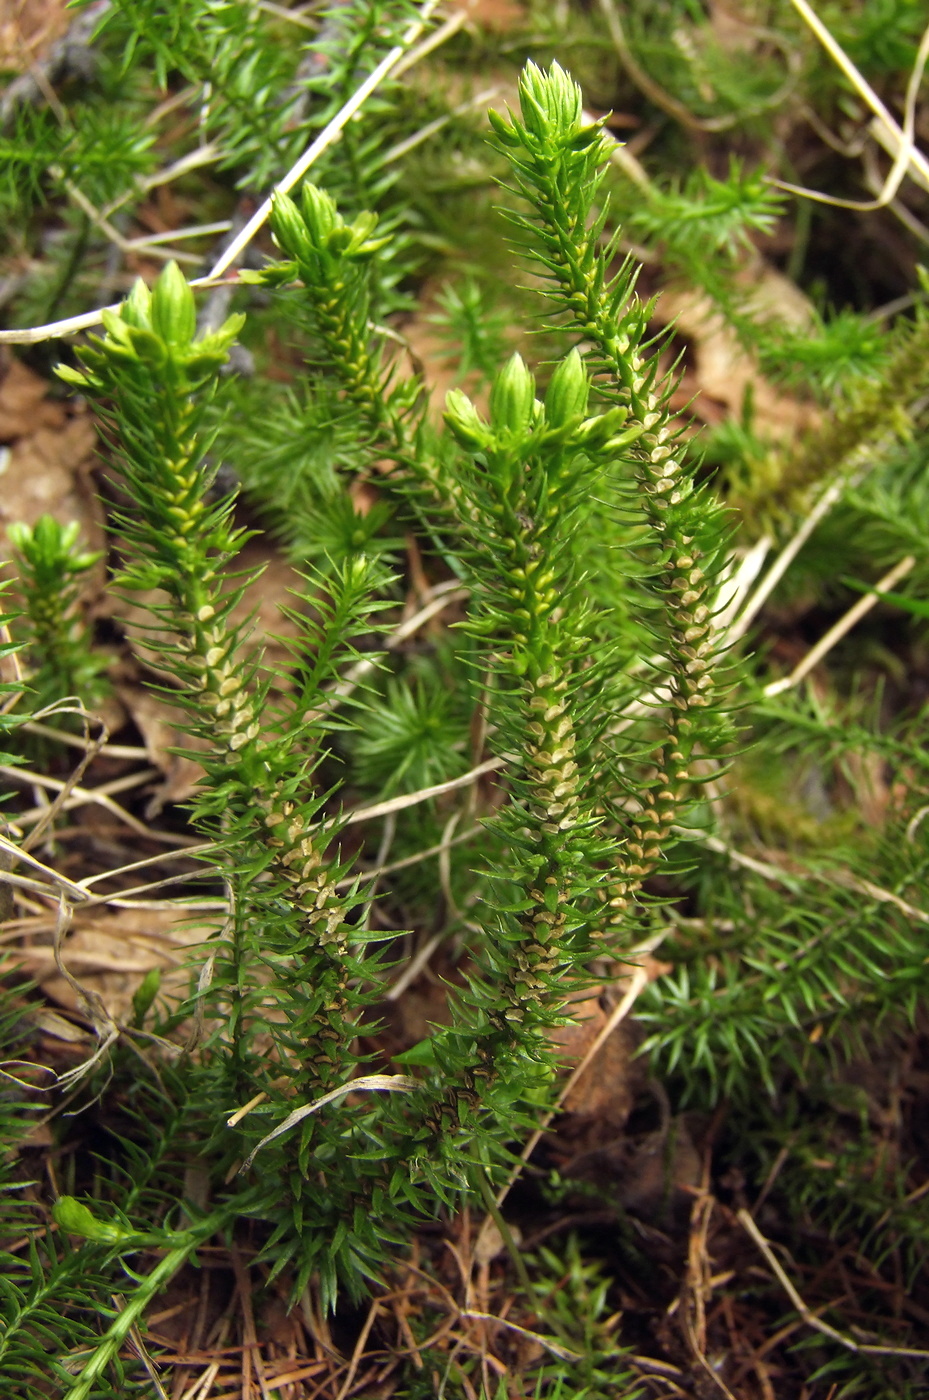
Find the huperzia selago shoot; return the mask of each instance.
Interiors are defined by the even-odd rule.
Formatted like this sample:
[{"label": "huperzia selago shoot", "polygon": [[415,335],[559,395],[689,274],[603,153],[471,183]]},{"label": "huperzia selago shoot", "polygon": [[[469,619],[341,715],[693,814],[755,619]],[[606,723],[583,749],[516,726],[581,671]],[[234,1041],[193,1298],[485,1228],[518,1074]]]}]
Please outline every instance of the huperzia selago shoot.
[{"label": "huperzia selago shoot", "polygon": [[[130,554],[120,584],[134,591],[162,589],[168,600],[155,611],[161,630],[151,644],[162,665],[177,677],[189,707],[191,731],[210,738],[209,781],[198,810],[206,822],[222,814],[224,843],[234,849],[241,842],[264,852],[254,877],[268,872],[300,928],[288,930],[303,950],[306,991],[318,1000],[318,1021],[312,1045],[302,1045],[304,1075],[324,1088],[341,1065],[335,1044],[350,1039],[345,993],[344,900],[339,898],[310,823],[316,806],[301,807],[300,781],[314,762],[308,733],[289,716],[273,716],[274,733],[267,734],[267,685],[260,680],[243,631],[229,619],[246,586],[228,573],[245,537],[232,523],[232,498],[211,505],[208,494],[214,473],[204,463],[210,440],[202,424],[216,375],[243,320],[233,316],[218,331],[195,340],[194,296],[175,264],[167,266],[152,294],[139,282],[119,316],[105,315],[106,339],[95,338],[81,354],[83,372],[63,370],[61,375],[104,402],[100,412],[117,448],[122,477],[135,508],[118,515],[119,530]],[[236,898],[236,920],[249,921],[249,897]],[[241,1041],[240,1011],[230,1019],[234,1046]],[[359,593],[354,570],[341,581],[347,591]],[[272,937],[258,955],[271,957]],[[235,935],[252,942],[244,928]]]},{"label": "huperzia selago shoot", "polygon": [[[30,703],[37,711],[71,697],[90,709],[102,694],[101,672],[105,663],[93,648],[90,630],[80,619],[79,598],[82,582],[101,555],[77,549],[79,527],[76,522],[63,527],[53,516],[43,515],[32,528],[20,523],[10,523],[7,533],[15,551],[15,566],[37,667],[30,678]],[[59,720],[67,723],[66,717],[60,714]]]},{"label": "huperzia selago shoot", "polygon": [[[194,296],[176,265],[170,264],[151,293],[139,282],[118,315],[105,314],[105,338],[94,337],[80,353],[82,370],[61,369],[62,376],[96,401],[131,504],[116,517],[127,556],[119,586],[134,591],[162,590],[164,602],[154,606],[150,648],[160,667],[177,679],[190,731],[207,743],[204,779],[193,818],[216,843],[226,875],[231,910],[204,993],[214,1010],[212,1037],[204,1049],[199,1090],[210,1104],[211,1127],[227,1167],[261,1136],[261,1115],[249,1117],[235,1136],[223,1126],[229,1110],[258,1096],[273,1106],[324,1094],[351,1077],[358,1059],[354,1046],[357,1014],[370,998],[371,972],[350,948],[348,915],[358,901],[354,889],[343,890],[337,819],[318,817],[324,801],[312,778],[321,756],[321,694],[338,667],[355,658],[351,638],[367,628],[384,572],[357,558],[327,577],[325,598],[294,612],[303,625],[301,683],[278,705],[269,702],[269,680],[248,648],[248,631],[231,617],[249,584],[233,568],[245,534],[232,523],[233,498],[209,500],[215,471],[206,460],[212,438],[204,423],[219,371],[242,322],[235,316],[216,332],[196,339]],[[320,1268],[324,1295],[334,1297],[336,1273],[351,1285],[374,1267],[377,1233],[367,1218],[347,1241],[337,1228],[364,1185],[353,1181],[352,1160],[310,1213],[319,1227],[315,1248],[328,1257],[318,1266],[313,1249],[305,1250],[299,1277]],[[296,1170],[305,1165],[311,1138],[319,1171],[343,1146],[316,1126],[311,1120],[288,1146]],[[288,1221],[293,1243],[277,1257],[281,1267],[300,1245],[301,1186],[288,1187]],[[280,1205],[280,1185],[252,1205]]]},{"label": "huperzia selago shoot", "polygon": [[[521,86],[522,119],[496,123],[536,217],[521,222],[528,249],[545,266],[568,343],[542,388],[517,354],[495,376],[487,418],[460,390],[448,394],[444,440],[426,423],[421,382],[383,348],[371,262],[384,247],[368,215],[347,226],[326,193],[307,186],[299,204],[278,199],[272,225],[285,260],[256,276],[270,286],[298,281],[332,379],[353,412],[370,473],[387,457],[394,470],[377,478],[400,511],[422,522],[471,595],[463,627],[489,745],[502,768],[505,800],[485,823],[492,838],[471,923],[477,932],[445,1025],[407,1059],[416,1076],[361,1075],[360,1019],[381,991],[384,972],[365,926],[363,889],[342,853],[339,792],[325,789],[328,734],[353,728],[350,704],[335,719],[330,688],[356,654],[353,642],[396,597],[383,566],[358,553],[313,579],[293,612],[299,629],[291,687],[273,687],[238,607],[260,584],[235,569],[245,533],[233,523],[234,498],[214,498],[212,406],[218,375],[243,318],[197,338],[193,292],[172,263],[149,292],[141,283],[62,375],[96,403],[128,501],[115,515],[124,558],[120,587],[164,600],[153,606],[148,647],[186,705],[188,731],[209,746],[193,814],[223,872],[230,912],[194,996],[208,1031],[188,1066],[190,1099],[226,1201],[271,1225],[267,1250],[275,1271],[290,1265],[297,1295],[313,1274],[328,1304],[342,1285],[357,1292],[417,1215],[434,1211],[498,1166],[556,1096],[558,1053],[551,1033],[569,1017],[571,998],[594,986],[593,960],[627,955],[650,908],[640,885],[670,851],[694,756],[718,757],[723,734],[712,625],[712,565],[719,548],[719,517],[683,467],[654,353],[642,344],[648,312],[635,299],[628,267],[610,282],[602,213],[593,214],[603,150],[599,129],[582,126],[579,93],[563,72],[530,69]],[[632,641],[613,611],[592,601],[592,520],[631,552],[623,618],[638,610]]]},{"label": "huperzia selago shoot", "polygon": [[287,257],[257,272],[243,272],[243,280],[276,287],[298,278],[302,284],[313,327],[320,340],[326,364],[348,403],[358,412],[359,428],[372,461],[385,457],[398,467],[395,485],[401,488],[410,474],[429,489],[428,503],[433,514],[438,510],[451,527],[469,515],[469,503],[458,482],[423,430],[425,401],[419,376],[398,377],[395,361],[371,335],[372,315],[376,315],[372,261],[385,252],[390,240],[376,236],[376,219],[367,212],[348,225],[325,190],[306,183],[299,206],[284,193],[275,196],[271,219],[275,240]]},{"label": "huperzia selago shoot", "polygon": [[645,336],[651,308],[635,295],[637,268],[629,257],[613,272],[621,231],[604,236],[609,207],[602,191],[608,151],[599,123],[585,122],[580,89],[556,63],[547,74],[530,62],[519,80],[520,117],[489,114],[497,139],[512,167],[515,193],[529,204],[532,214],[509,213],[525,255],[542,276],[558,325],[581,338],[599,394],[628,411],[629,421],[640,429],[629,453],[641,509],[647,522],[657,648],[656,679],[666,692],[669,724],[656,758],[654,780],[644,792],[611,902],[620,911],[661,856],[691,778],[689,764],[693,754],[717,755],[725,739],[721,723],[719,654],[712,621],[713,574],[720,557],[725,518],[716,499],[695,487],[669,406],[676,378],[661,373],[658,346],[649,346]]},{"label": "huperzia selago shoot", "polygon": [[[579,354],[573,349],[554,371],[543,402],[535,397],[535,380],[519,356],[514,356],[494,381],[488,423],[460,390],[449,392],[445,420],[452,434],[468,454],[459,473],[472,508],[472,522],[460,545],[474,591],[468,627],[478,644],[481,660],[492,677],[490,718],[497,750],[509,760],[510,803],[497,823],[506,831],[507,865],[493,872],[500,888],[515,891],[515,898],[501,900],[485,924],[484,977],[473,989],[487,1022],[480,1047],[480,1077],[512,1077],[517,1063],[544,1062],[545,1032],[560,1023],[575,977],[598,951],[616,952],[616,940],[597,941],[602,916],[595,894],[621,857],[619,838],[605,830],[598,814],[600,791],[593,754],[611,719],[609,701],[615,658],[603,637],[604,629],[587,597],[582,564],[573,546],[578,519],[608,465],[642,434],[639,426],[626,427],[627,410],[616,408],[588,417],[590,383]],[[499,988],[506,987],[506,1004],[499,1006]]]}]

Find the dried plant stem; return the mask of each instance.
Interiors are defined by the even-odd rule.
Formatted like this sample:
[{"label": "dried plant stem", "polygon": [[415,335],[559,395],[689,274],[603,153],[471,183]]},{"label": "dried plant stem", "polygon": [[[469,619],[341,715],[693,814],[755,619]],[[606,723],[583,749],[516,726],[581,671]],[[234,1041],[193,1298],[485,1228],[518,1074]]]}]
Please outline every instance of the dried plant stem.
[{"label": "dried plant stem", "polygon": [[425,0],[418,17],[408,28],[401,41],[390,50],[280,181],[237,236],[226,248],[204,279],[200,279],[192,285],[204,285],[214,282],[229,269],[270,217],[275,194],[286,193],[296,185],[316,161],[336,140],[344,128],[367,99],[392,72],[421,33],[440,0]]},{"label": "dried plant stem", "polygon": [[[929,160],[913,145],[913,126],[915,122],[915,102],[923,69],[929,55],[929,29],[924,33],[907,91],[907,113],[912,103],[913,111],[909,132],[902,130],[888,109],[806,0],[790,0],[794,7],[890,136],[903,158],[903,171],[911,164],[925,180],[929,180]],[[864,206],[870,208],[880,207],[878,203]],[[798,193],[807,194],[805,190],[799,188]]]},{"label": "dried plant stem", "polygon": [[863,472],[850,476],[844,475],[828,486],[805,516],[800,526],[778,555],[727,631],[728,638],[732,643],[744,636],[751,624],[820,522],[838,502],[850,487],[856,484]]},{"label": "dried plant stem", "polygon": [[878,581],[870,592],[856,602],[820,639],[816,644],[788,675],[766,685],[763,692],[765,696],[777,695],[798,685],[845,635],[880,601],[880,596],[891,589],[915,566],[916,560],[914,556],[908,555]]},{"label": "dried plant stem", "polygon": [[760,1231],[748,1210],[742,1208],[737,1211],[737,1219],[763,1255],[767,1263],[803,1321],[809,1326],[845,1348],[859,1354],[881,1356],[905,1356],[929,1359],[929,1350],[874,1344],[859,1343],[825,1322],[809,1309],[778,1260],[768,1241]]},{"label": "dried plant stem", "polygon": [[[192,280],[190,285],[199,288],[215,286],[225,281],[236,282],[236,276],[227,279],[224,275],[269,219],[274,194],[291,190],[318,159],[333,143],[347,124],[375,90],[393,71],[421,33],[438,5],[439,0],[425,0],[418,17],[408,28],[401,41],[391,49],[279,182],[272,193],[261,205],[236,238],[230,242],[206,276]],[[101,324],[102,308],[40,326],[18,330],[0,330],[0,343],[33,344],[70,334]],[[105,309],[116,312],[119,306],[114,305]]]}]

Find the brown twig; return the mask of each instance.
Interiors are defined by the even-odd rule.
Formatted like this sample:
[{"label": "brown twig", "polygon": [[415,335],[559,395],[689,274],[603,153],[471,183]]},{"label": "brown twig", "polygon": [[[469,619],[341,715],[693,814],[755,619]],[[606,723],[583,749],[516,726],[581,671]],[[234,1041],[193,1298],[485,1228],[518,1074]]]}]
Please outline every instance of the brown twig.
[{"label": "brown twig", "polygon": [[367,1317],[356,1342],[344,1381],[335,1400],[345,1400],[350,1391],[370,1333],[381,1307],[381,1300],[375,1298],[370,1307]]},{"label": "brown twig", "polygon": [[706,1303],[712,1292],[712,1272],[707,1243],[710,1222],[716,1201],[709,1188],[710,1154],[708,1149],[704,1157],[700,1186],[696,1189],[691,1212],[686,1273],[679,1298],[679,1309],[682,1329],[695,1361],[728,1400],[737,1400],[710,1362],[706,1353],[707,1338]]},{"label": "brown twig", "polygon": [[750,1213],[744,1208],[737,1211],[737,1219],[763,1255],[803,1322],[826,1337],[857,1354],[895,1356],[908,1356],[929,1359],[929,1351],[921,1349],[878,1344],[859,1343],[825,1322],[809,1309],[774,1254],[770,1244],[758,1228]]}]

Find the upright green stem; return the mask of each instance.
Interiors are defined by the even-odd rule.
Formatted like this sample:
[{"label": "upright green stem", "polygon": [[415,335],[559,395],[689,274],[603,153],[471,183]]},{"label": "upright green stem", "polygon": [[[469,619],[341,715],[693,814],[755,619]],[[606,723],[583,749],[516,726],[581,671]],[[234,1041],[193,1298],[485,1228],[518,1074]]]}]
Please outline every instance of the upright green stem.
[{"label": "upright green stem", "polygon": [[[190,1229],[163,1235],[161,1239],[170,1246],[151,1272],[143,1278],[135,1277],[136,1286],[107,1331],[99,1341],[73,1384],[64,1395],[63,1400],[85,1400],[125,1344],[129,1334],[147,1307],[200,1245],[230,1222],[229,1211],[220,1211],[199,1221]],[[53,1213],[58,1226],[69,1234],[76,1234],[100,1244],[116,1245],[122,1253],[151,1245],[159,1237],[137,1234],[125,1226],[98,1219],[88,1208],[72,1197],[64,1196],[56,1202]]]},{"label": "upright green stem", "polygon": [[422,387],[416,378],[391,386],[392,371],[384,368],[380,352],[372,347],[368,264],[388,240],[374,237],[375,217],[366,213],[347,226],[329,195],[309,183],[304,186],[300,208],[285,195],[276,195],[272,223],[277,241],[292,262],[274,266],[255,276],[271,283],[291,275],[300,275],[330,367],[342,384],[346,399],[357,408],[370,438],[371,455],[391,458],[404,474],[427,486],[435,506],[456,523],[473,518],[473,507],[451,472],[428,450],[420,435]]},{"label": "upright green stem", "polygon": [[594,890],[602,883],[601,864],[615,854],[613,844],[598,833],[590,724],[583,735],[577,723],[603,675],[585,663],[596,618],[588,603],[574,544],[575,525],[596,479],[607,444],[619,444],[626,415],[622,409],[586,418],[590,384],[578,353],[573,351],[555,370],[543,403],[535,398],[535,379],[516,355],[494,380],[488,423],[459,390],[448,394],[446,423],[473,460],[461,478],[475,514],[475,541],[466,554],[471,570],[475,612],[470,625],[478,642],[491,638],[487,665],[500,683],[494,688],[493,721],[498,743],[511,757],[512,802],[496,820],[507,836],[509,870],[500,874],[518,890],[518,898],[490,907],[485,923],[490,991],[476,993],[477,1004],[487,1006],[489,1025],[479,1036],[479,1065],[474,1072],[484,1089],[502,1073],[531,1078],[529,1061],[545,1066],[545,1044],[550,1028],[560,1023],[569,986],[593,955]]},{"label": "upright green stem", "polygon": [[92,1390],[96,1381],[101,1377],[125,1344],[131,1331],[149,1304],[169,1282],[206,1236],[198,1236],[167,1252],[145,1280],[139,1283],[108,1330],[101,1339],[75,1382],[64,1395],[63,1400],[85,1400]]},{"label": "upright green stem", "polygon": [[[120,520],[136,555],[124,575],[129,587],[162,587],[172,603],[161,610],[162,624],[173,634],[173,646],[156,643],[160,660],[182,680],[193,728],[210,740],[211,751],[207,761],[218,813],[232,841],[244,839],[244,829],[254,828],[258,851],[271,850],[271,865],[299,919],[299,934],[287,957],[324,997],[317,1035],[303,1048],[305,1069],[315,1087],[326,1087],[343,1062],[336,1045],[347,1047],[354,1033],[348,1015],[344,902],[324,856],[325,833],[308,829],[293,781],[286,777],[287,741],[263,738],[253,668],[244,657],[242,631],[230,623],[230,613],[242,590],[228,587],[226,570],[241,546],[242,534],[231,525],[231,500],[212,505],[206,496],[210,478],[203,461],[209,444],[203,421],[213,377],[240,325],[236,316],[213,335],[196,340],[193,295],[176,266],[169,264],[152,294],[140,283],[118,316],[106,315],[107,339],[95,339],[82,353],[86,372],[65,371],[65,378],[112,400],[111,420],[135,509]],[[243,1004],[231,1016],[235,1036],[242,1036]],[[237,964],[232,995],[242,1002]],[[236,957],[244,951],[237,936]]]},{"label": "upright green stem", "polygon": [[697,535],[706,535],[709,506],[694,490],[668,412],[669,385],[659,380],[657,357],[641,351],[648,313],[634,296],[634,275],[626,263],[611,281],[608,272],[616,241],[603,245],[604,212],[595,213],[595,201],[602,182],[605,153],[598,127],[584,126],[580,90],[556,63],[547,75],[530,63],[519,80],[522,120],[491,115],[499,139],[512,162],[518,191],[531,203],[535,218],[512,220],[527,232],[528,253],[543,267],[552,295],[568,323],[592,348],[588,356],[602,392],[629,412],[629,423],[639,425],[637,439],[628,449],[643,511],[651,531],[655,590],[662,601],[666,627],[665,679],[669,697],[665,736],[654,757],[654,776],[640,795],[641,811],[630,821],[630,832],[609,903],[618,919],[663,852],[690,777],[688,766],[703,711],[714,706],[714,643],[710,605],[711,584]]}]

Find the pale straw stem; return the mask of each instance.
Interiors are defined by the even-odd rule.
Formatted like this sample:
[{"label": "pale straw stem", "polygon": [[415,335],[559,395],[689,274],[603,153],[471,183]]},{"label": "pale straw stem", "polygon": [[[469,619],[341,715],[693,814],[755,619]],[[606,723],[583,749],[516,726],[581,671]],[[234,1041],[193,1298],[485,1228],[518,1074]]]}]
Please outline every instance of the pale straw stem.
[{"label": "pale straw stem", "polygon": [[798,685],[843,637],[871,610],[880,599],[880,595],[893,588],[914,566],[916,561],[914,556],[908,555],[875,584],[872,590],[856,602],[817,642],[789,675],[767,684],[763,692],[766,697],[777,695]]}]

